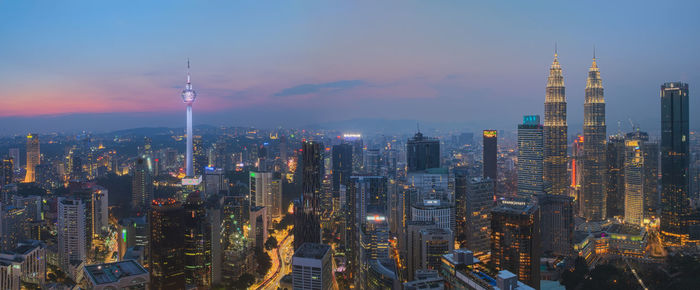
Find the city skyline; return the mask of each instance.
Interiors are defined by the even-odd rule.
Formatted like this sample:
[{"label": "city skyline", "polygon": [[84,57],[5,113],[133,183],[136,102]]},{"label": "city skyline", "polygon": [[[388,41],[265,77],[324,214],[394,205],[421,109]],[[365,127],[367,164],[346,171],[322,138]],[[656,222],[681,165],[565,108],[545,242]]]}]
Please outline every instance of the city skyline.
[{"label": "city skyline", "polygon": [[[544,76],[556,41],[569,92],[568,107],[570,133],[575,134],[582,125],[585,77],[594,44],[601,65],[605,67],[609,132],[616,132],[620,121],[626,132],[629,119],[652,133],[659,128],[657,84],[674,80],[694,84],[700,76],[694,69],[700,62],[692,53],[700,40],[693,31],[699,21],[689,13],[697,3],[677,3],[679,16],[669,20],[658,18],[655,5],[519,4],[462,4],[455,7],[409,2],[398,8],[392,3],[328,5],[273,4],[189,5],[179,2],[163,9],[156,3],[116,8],[106,4],[79,5],[75,2],[52,6],[9,2],[0,13],[4,21],[15,25],[0,25],[0,35],[8,42],[0,59],[0,84],[5,88],[0,94],[0,135],[34,131],[105,131],[136,127],[140,124],[181,127],[181,108],[175,95],[182,89],[182,61],[189,56],[198,63],[195,71],[200,95],[205,96],[197,105],[196,124],[272,127],[280,125],[298,127],[321,123],[380,117],[387,120],[415,120],[432,124],[436,127],[465,127],[474,132],[485,127],[514,130],[522,114],[544,114],[540,105],[546,81]],[[676,39],[678,45],[668,46],[653,35]],[[600,15],[600,21],[590,22],[587,15]],[[323,30],[314,30],[321,23],[327,24]],[[691,101],[691,112],[700,105]],[[506,100],[511,106],[498,106]]]}]

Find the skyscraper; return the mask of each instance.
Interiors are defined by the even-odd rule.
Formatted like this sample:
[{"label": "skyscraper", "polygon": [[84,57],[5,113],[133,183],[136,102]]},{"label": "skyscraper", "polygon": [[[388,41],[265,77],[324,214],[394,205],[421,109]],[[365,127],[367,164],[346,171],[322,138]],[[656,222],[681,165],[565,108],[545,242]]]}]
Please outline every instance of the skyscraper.
[{"label": "skyscraper", "polygon": [[639,140],[626,140],[625,142],[624,183],[624,190],[625,194],[624,205],[624,222],[636,225],[641,225],[644,217],[644,157],[641,149]]},{"label": "skyscraper", "polygon": [[606,191],[605,182],[606,164],[605,160],[606,156],[606,139],[605,106],[603,88],[599,70],[594,56],[591,68],[589,69],[585,92],[584,115],[584,159],[582,193],[583,191],[583,217],[589,220],[603,220],[606,216],[606,199],[605,195]]},{"label": "skyscraper", "polygon": [[251,171],[249,180],[250,204],[251,208],[256,206],[267,207],[267,214],[266,219],[271,220],[273,209],[279,212],[279,205],[276,205],[274,201],[278,201],[281,194],[281,187],[277,186],[279,183],[279,179],[274,179],[272,172]]},{"label": "skyscraper", "polygon": [[416,171],[420,171],[432,168],[440,168],[440,144],[438,139],[434,138],[424,137],[422,133],[418,132],[415,136],[407,141],[406,149],[408,170],[409,172]]},{"label": "skyscraper", "polygon": [[304,141],[302,144],[302,159],[301,163],[302,169],[302,196],[299,208],[295,209],[294,246],[297,249],[306,242],[317,243],[321,242],[320,227],[320,210],[321,181],[323,176],[322,167],[322,152],[323,148],[322,144],[312,141]]},{"label": "skyscraper", "polygon": [[211,236],[212,226],[208,219],[204,203],[201,197],[202,192],[195,192],[188,195],[186,203],[184,205],[183,225],[184,231],[184,262],[185,280],[187,284],[203,288],[211,287],[212,261],[211,257],[212,253],[212,243]]},{"label": "skyscraper", "polygon": [[550,69],[546,90],[544,132],[544,181],[549,193],[556,194],[566,194],[568,186],[567,161],[567,113],[564,81],[561,67],[558,61],[558,56],[555,50],[554,59]]},{"label": "skyscraper", "polygon": [[132,180],[132,209],[135,211],[141,211],[148,208],[153,198],[153,189],[154,191],[152,175],[146,159],[138,158],[135,164]]},{"label": "skyscraper", "polygon": [[71,273],[71,268],[78,268],[77,266],[86,261],[86,221],[85,204],[79,199],[60,197],[58,201],[57,236],[58,236],[59,266],[67,273]]},{"label": "skyscraper", "polygon": [[190,66],[188,59],[187,68],[187,81],[186,86],[181,95],[184,102],[187,106],[186,113],[187,118],[186,129],[187,144],[186,145],[186,177],[194,177],[193,164],[193,141],[192,118],[192,105],[195,100],[197,95],[195,91],[193,90],[190,79],[190,71],[189,73]]},{"label": "skyscraper", "polygon": [[13,159],[13,170],[17,171],[20,170],[20,165],[21,167],[20,160],[20,152],[19,148],[10,148],[9,151],[9,157]]},{"label": "skyscraper", "polygon": [[606,183],[606,214],[607,218],[611,218],[624,215],[624,181],[625,139],[623,136],[615,135],[610,137],[606,147],[607,180]]},{"label": "skyscraper", "polygon": [[159,199],[153,201],[151,205],[150,216],[150,261],[151,289],[185,289],[184,258],[184,234],[185,230],[183,226],[184,210],[181,203],[173,199]]},{"label": "skyscraper", "polygon": [[563,257],[571,255],[573,251],[574,219],[574,201],[573,197],[563,195],[541,194],[536,195],[540,212],[541,248],[542,253],[547,253],[554,256]]},{"label": "skyscraper", "polygon": [[26,164],[27,164],[26,169],[25,182],[36,182],[36,174],[35,167],[40,164],[41,161],[40,154],[39,135],[31,133],[27,135],[26,152],[27,153]]},{"label": "skyscraper", "polygon": [[500,205],[493,209],[491,223],[491,261],[497,270],[508,270],[517,275],[519,280],[539,290],[540,282],[540,214],[538,205],[520,201],[503,201]]},{"label": "skyscraper", "polygon": [[497,146],[497,130],[483,130],[483,177],[496,181],[498,177],[497,174],[497,155],[498,151]]},{"label": "skyscraper", "polygon": [[2,165],[0,169],[0,186],[8,185],[9,184],[14,182],[14,163],[17,161],[10,157],[6,157],[2,159]]},{"label": "skyscraper", "polygon": [[626,140],[636,141],[641,151],[643,166],[643,178],[642,182],[643,186],[643,196],[644,218],[650,218],[658,216],[657,210],[659,209],[658,178],[659,149],[658,142],[650,141],[648,133],[647,133],[638,129],[626,134]]},{"label": "skyscraper", "polygon": [[466,219],[464,232],[465,234],[464,247],[471,249],[476,256],[481,257],[487,254],[489,250],[491,209],[493,208],[493,202],[495,194],[494,181],[487,178],[472,178],[467,180],[465,220]]},{"label": "skyscraper", "polygon": [[688,236],[687,221],[690,212],[689,203],[689,181],[688,177],[689,157],[689,108],[688,83],[672,82],[661,85],[661,169],[662,175],[661,180],[662,186],[661,199],[662,205],[660,231],[667,242],[681,245]]},{"label": "skyscraper", "polygon": [[347,143],[332,146],[332,188],[334,203],[340,197],[340,186],[343,185],[347,186],[348,182],[353,170],[353,146]]},{"label": "skyscraper", "polygon": [[518,195],[524,196],[538,194],[544,192],[543,175],[543,141],[543,128],[541,124],[539,115],[523,116],[523,124],[518,124],[518,161],[517,168],[518,184],[517,188]]}]

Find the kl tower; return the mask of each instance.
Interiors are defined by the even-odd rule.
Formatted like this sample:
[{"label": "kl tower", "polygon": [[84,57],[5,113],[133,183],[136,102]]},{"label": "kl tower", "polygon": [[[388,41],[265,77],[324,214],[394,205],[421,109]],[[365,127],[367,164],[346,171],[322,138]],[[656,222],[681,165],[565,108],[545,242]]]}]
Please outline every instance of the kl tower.
[{"label": "kl tower", "polygon": [[193,140],[192,117],[192,105],[196,98],[197,94],[193,89],[191,84],[190,75],[189,68],[190,70],[189,58],[187,64],[187,81],[186,86],[181,95],[184,103],[187,105],[186,111],[187,121],[186,134],[187,138],[186,151],[186,178],[194,178],[193,163]]}]

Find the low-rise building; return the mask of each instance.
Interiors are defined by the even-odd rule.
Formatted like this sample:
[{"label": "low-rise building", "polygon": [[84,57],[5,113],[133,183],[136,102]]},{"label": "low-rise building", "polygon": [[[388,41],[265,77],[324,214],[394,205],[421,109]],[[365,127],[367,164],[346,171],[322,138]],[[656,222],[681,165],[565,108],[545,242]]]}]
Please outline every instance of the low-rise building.
[{"label": "low-rise building", "polygon": [[440,272],[445,281],[445,289],[465,289],[488,290],[494,289],[505,290],[532,290],[533,288],[518,280],[516,275],[509,271],[503,270],[493,274],[489,272],[479,259],[475,257],[471,251],[464,249],[456,249],[451,253],[442,255]]},{"label": "low-rise building", "polygon": [[81,286],[87,289],[101,290],[104,289],[148,289],[150,278],[147,270],[134,260],[126,260],[118,262],[102,264],[88,265],[84,267],[84,277]]}]

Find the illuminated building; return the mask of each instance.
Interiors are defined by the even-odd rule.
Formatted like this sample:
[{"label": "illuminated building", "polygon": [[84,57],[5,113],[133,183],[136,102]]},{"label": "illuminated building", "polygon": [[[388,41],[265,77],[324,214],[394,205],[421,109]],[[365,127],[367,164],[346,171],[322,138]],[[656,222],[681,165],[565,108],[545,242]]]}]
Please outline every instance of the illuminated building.
[{"label": "illuminated building", "polygon": [[[145,214],[144,216],[126,218],[119,221],[118,241],[120,253],[124,256],[128,249],[136,247],[140,247],[145,251],[149,249],[149,238],[150,234]],[[148,252],[143,254],[148,258]]]},{"label": "illuminated building", "polygon": [[386,216],[373,213],[367,216],[366,216],[360,239],[362,254],[361,260],[365,262],[371,259],[378,259],[389,258],[389,230]]},{"label": "illuminated building", "polygon": [[661,197],[661,220],[660,229],[665,241],[674,244],[683,244],[688,237],[687,220],[690,214],[689,201],[689,181],[688,177],[689,157],[689,108],[688,83],[670,82],[661,86],[661,184],[662,188]]},{"label": "illuminated building", "polygon": [[320,225],[320,217],[321,209],[319,204],[321,192],[322,166],[321,160],[323,146],[319,142],[305,141],[302,144],[302,199],[299,208],[295,209],[294,248],[297,249],[304,243],[318,243],[321,241]]},{"label": "illuminated building", "polygon": [[502,202],[492,210],[491,227],[491,262],[497,270],[507,270],[517,275],[520,281],[534,288],[539,289],[540,279],[540,253],[541,249],[540,222],[540,215],[539,208],[536,204],[520,201],[513,201],[507,200]]},{"label": "illuminated building", "polygon": [[437,199],[426,199],[421,202],[414,203],[411,207],[411,219],[414,221],[435,221],[436,227],[453,231],[455,227],[455,211],[454,203],[449,202]]},{"label": "illuminated building", "polygon": [[604,90],[594,54],[594,56],[591,68],[589,69],[585,92],[584,115],[584,156],[583,171],[582,198],[583,209],[582,216],[588,220],[602,220],[606,218],[606,189],[605,185],[606,161],[606,135]]},{"label": "illuminated building", "polygon": [[638,225],[623,223],[625,224],[605,222],[597,229],[590,231],[577,231],[575,249],[579,256],[583,257],[589,265],[594,264],[597,260],[608,257],[626,257],[647,259],[648,236],[646,228]]},{"label": "illuminated building", "polygon": [[282,196],[281,187],[281,180],[279,177],[275,177],[276,173],[269,172],[251,171],[249,179],[249,194],[251,207],[258,206],[267,208],[267,218],[269,222],[272,217],[281,217],[281,194]]},{"label": "illuminated building", "polygon": [[149,168],[147,160],[142,158],[138,158],[135,164],[132,180],[132,209],[135,211],[141,211],[147,208],[153,198],[153,181],[150,169]]},{"label": "illuminated building", "polygon": [[417,270],[418,273],[416,275],[417,279],[403,283],[403,290],[441,290],[445,289],[445,280],[439,275],[437,270]]},{"label": "illuminated building", "polygon": [[564,81],[561,67],[558,61],[558,56],[555,50],[554,59],[550,69],[546,90],[545,109],[544,132],[544,181],[550,193],[564,195],[568,187],[567,162],[567,113]]},{"label": "illuminated building", "polygon": [[371,260],[367,263],[368,267],[365,289],[400,289],[400,285],[397,273],[396,261],[392,259],[380,259],[378,260]]},{"label": "illuminated building", "polygon": [[644,217],[644,157],[640,145],[640,141],[636,140],[626,140],[625,144],[624,183],[625,188],[624,219],[626,223],[637,225],[641,225]]},{"label": "illuminated building", "polygon": [[27,214],[24,208],[9,205],[11,206],[2,206],[0,209],[0,250],[5,251],[13,249],[17,246],[17,243],[27,238],[29,224],[28,223]]},{"label": "illuminated building", "polygon": [[0,173],[0,182],[1,182],[0,186],[4,186],[14,182],[14,166],[15,160],[14,160],[10,157],[8,158],[3,158],[2,163],[2,168],[0,168],[1,172]]},{"label": "illuminated building", "polygon": [[[389,252],[390,248],[389,241],[389,227],[387,221],[386,216],[372,213],[365,218],[363,228],[361,229],[359,243],[360,241],[359,252],[360,250],[359,265],[359,280],[369,284],[371,274],[378,274],[386,272],[382,271],[377,272],[376,270],[383,270],[382,267],[372,269],[372,262],[381,259],[389,259]],[[374,283],[381,283],[381,280],[385,280],[381,277],[386,275],[373,275]]]},{"label": "illuminated building", "polygon": [[212,243],[211,236],[212,226],[209,222],[205,208],[204,202],[201,197],[199,192],[195,192],[188,195],[187,199],[184,205],[184,215],[183,219],[184,235],[184,271],[186,284],[196,286],[200,288],[206,288],[211,287],[212,256]]},{"label": "illuminated building", "polygon": [[9,157],[14,161],[13,166],[13,170],[15,171],[19,171],[21,167],[20,162],[20,152],[19,148],[10,148],[9,151]]},{"label": "illuminated building", "polygon": [[644,219],[649,219],[657,216],[657,211],[659,207],[658,180],[658,170],[659,148],[657,142],[650,141],[648,133],[641,131],[638,128],[634,131],[626,134],[626,140],[636,142],[639,148],[643,164],[642,181],[644,215]]},{"label": "illuminated building", "polygon": [[614,135],[610,137],[607,143],[606,161],[607,165],[606,197],[607,201],[606,202],[607,208],[606,213],[608,218],[612,218],[616,216],[624,216],[625,189],[624,182],[625,141],[625,139],[621,136]]},{"label": "illuminated building", "polygon": [[118,262],[101,264],[87,265],[84,268],[84,280],[81,286],[85,289],[103,290],[122,289],[149,289],[149,273],[144,267],[134,260],[127,260]]},{"label": "illuminated building", "polygon": [[573,244],[574,222],[574,201],[572,197],[561,195],[539,194],[535,196],[537,199],[540,210],[541,249],[543,254],[544,253],[558,257],[565,257],[572,255]]},{"label": "illuminated building", "polygon": [[331,152],[332,156],[332,189],[334,201],[334,210],[338,210],[341,206],[339,201],[340,193],[340,186],[343,185],[348,186],[348,183],[352,174],[353,166],[353,148],[351,144],[343,143],[344,144],[334,145]]},{"label": "illuminated building", "polygon": [[498,152],[497,143],[497,130],[483,130],[483,177],[488,178],[494,181],[498,179],[497,170],[498,165],[497,162],[497,156]]},{"label": "illuminated building", "polygon": [[86,214],[85,205],[81,199],[60,197],[58,200],[58,207],[57,230],[59,265],[64,272],[74,277],[80,264],[86,261],[87,254],[86,253],[87,244],[86,235]]},{"label": "illuminated building", "polygon": [[407,172],[406,184],[415,190],[415,196],[411,197],[411,202],[421,202],[425,199],[440,199],[446,201],[452,201],[453,199],[452,192],[449,186],[449,173],[447,168],[433,168],[422,171]]},{"label": "illuminated building", "polygon": [[440,144],[438,139],[434,138],[424,137],[422,133],[418,132],[415,136],[407,141],[406,149],[407,159],[407,168],[408,172],[421,171],[432,168],[440,168]]},{"label": "illuminated building", "polygon": [[292,267],[293,289],[304,289],[317,290],[330,289],[332,284],[333,277],[332,272],[332,256],[330,246],[316,243],[304,243],[295,251],[292,260]]},{"label": "illuminated building", "polygon": [[184,271],[185,267],[184,262],[184,234],[185,230],[183,225],[184,209],[181,203],[173,199],[156,199],[151,204],[150,215],[149,219],[150,225],[150,260],[149,265],[151,285],[151,289],[184,289],[186,284]]},{"label": "illuminated building", "polygon": [[40,149],[39,140],[39,135],[31,133],[27,135],[26,150],[26,173],[24,182],[35,182],[36,178],[35,167],[41,163]]},{"label": "illuminated building", "polygon": [[420,268],[437,270],[440,266],[440,260],[442,256],[454,250],[454,242],[453,233],[451,230],[438,228],[428,228],[426,229],[422,229],[419,233],[419,242],[415,244],[419,246],[420,256]]},{"label": "illuminated building", "polygon": [[[43,286],[46,281],[46,246],[44,242],[35,240],[20,241],[17,246],[11,250],[0,252],[0,266],[3,275],[14,275],[18,276],[24,287],[8,287],[2,280],[0,276],[0,289],[24,289],[33,286],[39,287]],[[1,267],[5,265],[9,265],[17,272],[11,271],[6,271]]]},{"label": "illuminated building", "polygon": [[364,163],[364,172],[368,174],[375,175],[380,175],[381,168],[381,164],[380,160],[381,158],[380,151],[377,147],[372,149],[367,149],[366,151]]},{"label": "illuminated building", "polygon": [[466,218],[466,212],[467,202],[466,198],[467,192],[467,182],[469,171],[466,167],[458,166],[453,169],[454,176],[455,200],[455,239],[459,244],[463,246],[465,242]]},{"label": "illuminated building", "polygon": [[359,134],[344,134],[343,137],[344,142],[350,144],[352,147],[352,168],[351,172],[361,172],[364,160],[364,148],[362,136]]},{"label": "illuminated building", "polygon": [[441,257],[440,274],[445,279],[446,289],[460,289],[493,290],[498,289],[502,290],[506,289],[513,290],[529,290],[533,288],[524,284],[518,280],[516,275],[507,270],[503,270],[496,273],[495,277],[484,271],[485,267],[479,259],[475,257],[472,251],[464,249],[455,249],[450,253],[446,254]]},{"label": "illuminated building", "polygon": [[570,160],[571,168],[571,184],[570,191],[569,195],[574,197],[576,201],[576,209],[579,215],[581,214],[583,205],[582,202],[583,199],[582,194],[583,172],[583,164],[585,159],[583,146],[584,142],[584,137],[578,134],[571,145],[571,162]]},{"label": "illuminated building", "polygon": [[90,223],[88,226],[90,230],[89,235],[90,233],[89,239],[92,240],[101,238],[105,236],[105,234],[109,232],[109,212],[108,203],[109,195],[108,190],[101,186],[93,185],[90,188],[90,205],[88,206],[90,219]]},{"label": "illuminated building", "polygon": [[350,188],[346,194],[354,195],[357,200],[357,212],[360,224],[364,224],[366,222],[361,218],[368,216],[368,210],[387,216],[388,212],[389,204],[387,189],[387,178],[382,176],[351,176]]},{"label": "illuminated building", "polygon": [[490,249],[490,228],[491,210],[493,206],[493,200],[495,195],[494,180],[476,177],[467,180],[467,185],[465,219],[465,236],[463,246],[473,250],[475,254],[479,257],[486,255]]},{"label": "illuminated building", "polygon": [[400,256],[405,257],[406,272],[404,276],[409,282],[415,279],[414,275],[416,270],[421,269],[421,258],[420,235],[421,231],[425,229],[436,228],[435,222],[431,221],[406,221],[406,233],[404,237],[404,241],[402,243],[402,250],[403,254]]},{"label": "illuminated building", "polygon": [[205,196],[209,197],[215,195],[228,193],[228,184],[226,179],[224,170],[221,168],[206,167],[204,171],[205,192]]},{"label": "illuminated building", "polygon": [[523,124],[518,124],[518,156],[517,171],[518,183],[517,188],[518,195],[525,196],[538,194],[544,192],[543,173],[543,155],[544,149],[543,128],[541,124],[539,115],[529,115],[523,117]]},{"label": "illuminated building", "polygon": [[262,206],[255,206],[250,208],[250,230],[248,236],[249,242],[250,240],[252,246],[261,250],[264,249],[264,245],[268,237],[267,208]]},{"label": "illuminated building", "polygon": [[203,175],[203,169],[209,165],[205,150],[203,141],[202,136],[196,135],[193,138],[193,158],[194,176],[199,176]]},{"label": "illuminated building", "polygon": [[190,67],[189,61],[188,59],[187,70],[187,81],[186,86],[181,95],[184,103],[187,105],[186,116],[187,116],[186,133],[187,140],[186,149],[186,177],[194,177],[195,175],[193,168],[193,141],[192,118],[192,106],[197,96],[196,92],[193,90],[190,79],[190,75],[189,71]]}]

